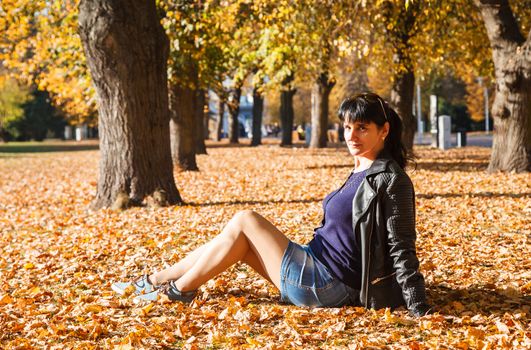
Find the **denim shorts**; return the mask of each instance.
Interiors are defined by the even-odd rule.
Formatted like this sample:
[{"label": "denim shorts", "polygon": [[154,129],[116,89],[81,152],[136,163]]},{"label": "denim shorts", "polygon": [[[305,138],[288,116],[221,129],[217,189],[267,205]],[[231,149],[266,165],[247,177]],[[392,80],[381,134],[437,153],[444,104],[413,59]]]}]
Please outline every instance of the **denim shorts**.
[{"label": "denim shorts", "polygon": [[345,284],[330,273],[327,267],[316,258],[308,245],[300,245],[290,241],[282,259],[280,274],[281,293],[281,301],[288,302],[298,306],[317,307],[340,307],[344,305],[357,305],[358,301],[359,291],[356,290]]}]

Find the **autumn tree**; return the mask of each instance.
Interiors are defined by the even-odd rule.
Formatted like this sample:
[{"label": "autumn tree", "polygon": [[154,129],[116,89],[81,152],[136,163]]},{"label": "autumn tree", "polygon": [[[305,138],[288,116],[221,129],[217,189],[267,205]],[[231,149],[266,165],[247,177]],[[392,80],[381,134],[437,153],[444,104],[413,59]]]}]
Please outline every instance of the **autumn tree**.
[{"label": "autumn tree", "polygon": [[219,99],[216,139],[219,139],[222,126],[222,118],[225,110],[229,111],[229,142],[238,144],[239,123],[238,119],[240,99],[244,82],[246,78],[252,71],[254,63],[252,59],[256,46],[254,42],[255,24],[255,14],[252,2],[238,0],[232,1],[225,1],[211,0],[205,2],[204,6],[208,9],[208,13],[203,16],[204,26],[208,29],[205,37],[198,40],[205,40],[207,49],[203,51],[203,58],[199,60],[202,74],[201,80],[206,86],[214,91]]},{"label": "autumn tree", "polygon": [[[433,73],[444,74],[447,67],[456,67],[455,63],[463,65],[464,62],[457,59],[457,53],[470,38],[468,34],[462,37],[456,34],[457,26],[464,26],[463,17],[469,16],[467,2],[456,0],[434,1],[408,0],[384,0],[373,2],[363,2],[363,14],[360,18],[359,28],[366,33],[363,51],[367,51],[371,62],[369,69],[371,76],[381,80],[388,75],[390,82],[388,91],[378,91],[389,97],[391,104],[397,111],[403,123],[403,140],[406,147],[412,149],[416,123],[412,111],[415,81],[416,77],[428,76]],[[481,45],[476,40],[473,45]]]},{"label": "autumn tree", "polygon": [[403,122],[403,139],[405,147],[412,150],[415,128],[415,122],[412,111],[415,77],[415,70],[419,64],[416,54],[419,44],[419,38],[428,28],[429,12],[429,5],[421,1],[395,0],[388,0],[367,4],[365,8],[366,18],[363,22],[371,34],[369,47],[376,63],[377,69],[391,69],[392,75],[390,97],[391,103],[396,110]]},{"label": "autumn tree", "polygon": [[[476,122],[480,122],[485,120],[485,108],[489,108],[493,101],[492,86],[490,79],[484,79],[483,77],[479,77],[470,70],[468,73],[460,77],[466,85],[466,97],[465,95],[467,109],[471,119]],[[489,92],[489,100],[486,107],[484,92],[485,87]]]},{"label": "autumn tree", "polygon": [[507,0],[476,0],[475,3],[478,7],[483,19],[492,51],[492,58],[495,70],[496,84],[495,100],[492,106],[492,115],[494,120],[495,128],[492,153],[488,169],[490,171],[511,171],[522,172],[531,170],[531,30],[527,29],[527,39],[522,33],[514,14]]},{"label": "autumn tree", "polygon": [[298,39],[303,30],[301,18],[302,13],[297,12],[296,2],[285,0],[278,1],[274,3],[266,0],[255,1],[255,6],[260,15],[260,19],[263,24],[258,41],[257,59],[260,63],[255,75],[268,78],[262,88],[263,92],[273,88],[280,91],[280,100],[279,109],[281,129],[281,146],[292,145],[292,132],[294,120],[293,98],[297,90],[295,78],[300,64],[304,59],[303,54],[304,49]]},{"label": "autumn tree", "polygon": [[301,34],[307,52],[305,62],[304,71],[312,82],[311,105],[311,133],[310,148],[316,148],[327,147],[327,134],[329,114],[329,96],[336,83],[336,79],[334,75],[334,62],[338,60],[338,39],[342,40],[342,32],[348,30],[352,20],[349,16],[348,5],[352,2],[335,1],[311,2],[300,1],[298,10],[302,13],[301,17],[306,31]]},{"label": "autumn tree", "polygon": [[5,73],[0,75],[0,141],[7,141],[10,132],[11,126],[23,117],[24,110],[23,109],[23,104],[30,99],[30,95],[28,89],[21,86],[13,79],[8,77]]},{"label": "autumn tree", "polygon": [[439,64],[451,66],[462,79],[472,88],[473,75],[485,77],[485,81],[495,81],[496,87],[491,112],[494,122],[494,138],[489,171],[529,171],[531,152],[531,111],[529,106],[531,77],[530,57],[531,33],[531,8],[528,0],[500,1],[477,0],[473,2],[458,0],[447,0],[439,2],[442,13],[440,17],[434,16],[443,29],[437,37],[442,37],[430,46],[433,56],[440,59]]},{"label": "autumn tree", "polygon": [[100,145],[101,158],[96,198],[92,207],[98,208],[111,206],[121,193],[125,193],[134,203],[140,203],[144,198],[157,192],[163,199],[160,204],[173,204],[181,201],[173,176],[169,135],[169,120],[167,78],[168,39],[160,23],[154,1],[135,1],[129,2],[101,0],[82,0],[79,6],[79,32],[93,81],[96,88],[99,107]]},{"label": "autumn tree", "polygon": [[38,0],[32,1],[14,0],[2,2],[0,6],[0,59],[13,77],[27,85],[43,91],[48,91],[55,106],[62,110],[71,124],[94,123],[96,112],[96,104],[93,87],[84,56],[80,39],[77,33],[78,21],[77,0]]},{"label": "autumn tree", "polygon": [[170,134],[172,157],[175,165],[183,170],[198,170],[196,159],[199,134],[203,122],[202,115],[204,101],[201,97],[200,65],[199,61],[202,55],[205,36],[205,27],[202,19],[205,14],[203,4],[191,1],[176,1],[168,0],[161,3],[160,7],[165,13],[162,23],[170,39],[170,49],[168,63],[169,67],[168,81],[170,118]]}]

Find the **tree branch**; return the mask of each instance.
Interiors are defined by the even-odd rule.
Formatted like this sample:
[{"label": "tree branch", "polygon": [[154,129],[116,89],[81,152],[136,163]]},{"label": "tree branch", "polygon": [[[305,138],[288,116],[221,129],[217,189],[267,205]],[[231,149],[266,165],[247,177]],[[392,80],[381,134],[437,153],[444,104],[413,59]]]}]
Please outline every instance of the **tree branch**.
[{"label": "tree branch", "polygon": [[520,31],[512,10],[509,5],[508,0],[474,0],[480,11],[491,43],[498,42],[504,46],[517,44],[519,46],[524,43],[525,39]]}]

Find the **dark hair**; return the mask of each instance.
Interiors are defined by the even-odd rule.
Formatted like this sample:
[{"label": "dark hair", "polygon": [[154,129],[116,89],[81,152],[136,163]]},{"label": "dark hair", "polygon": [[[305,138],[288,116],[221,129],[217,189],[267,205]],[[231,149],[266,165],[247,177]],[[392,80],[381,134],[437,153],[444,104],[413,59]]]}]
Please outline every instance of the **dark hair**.
[{"label": "dark hair", "polygon": [[392,108],[377,94],[370,92],[357,94],[342,101],[338,111],[338,115],[340,120],[347,123],[362,122],[368,123],[373,121],[379,127],[383,127],[386,121],[390,123],[389,133],[385,140],[384,148],[398,164],[401,168],[405,168],[408,162],[412,159],[402,141],[402,133],[403,125],[401,120],[396,111]]}]

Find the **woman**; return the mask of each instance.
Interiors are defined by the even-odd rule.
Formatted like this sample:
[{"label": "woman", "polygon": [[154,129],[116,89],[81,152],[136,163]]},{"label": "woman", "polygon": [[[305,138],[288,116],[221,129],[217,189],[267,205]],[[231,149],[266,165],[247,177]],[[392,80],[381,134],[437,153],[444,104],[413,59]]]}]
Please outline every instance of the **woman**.
[{"label": "woman", "polygon": [[112,289],[122,294],[128,289],[137,294],[135,301],[156,300],[159,294],[164,294],[171,300],[191,302],[201,285],[239,261],[246,263],[279,289],[282,300],[299,306],[320,307],[338,307],[344,305],[356,305],[375,308],[406,306],[412,315],[421,316],[429,311],[425,296],[424,278],[418,270],[419,265],[415,248],[415,197],[411,180],[403,170],[408,160],[407,153],[401,141],[402,123],[396,112],[376,94],[365,93],[343,100],[339,110],[339,117],[343,123],[346,143],[355,163],[353,172],[341,187],[327,196],[324,201],[324,217],[321,227],[315,229],[314,237],[308,245],[301,246],[289,240],[270,222],[253,211],[243,211],[236,214],[217,237],[192,252],[172,267],[140,278],[130,283],[114,283]]}]

